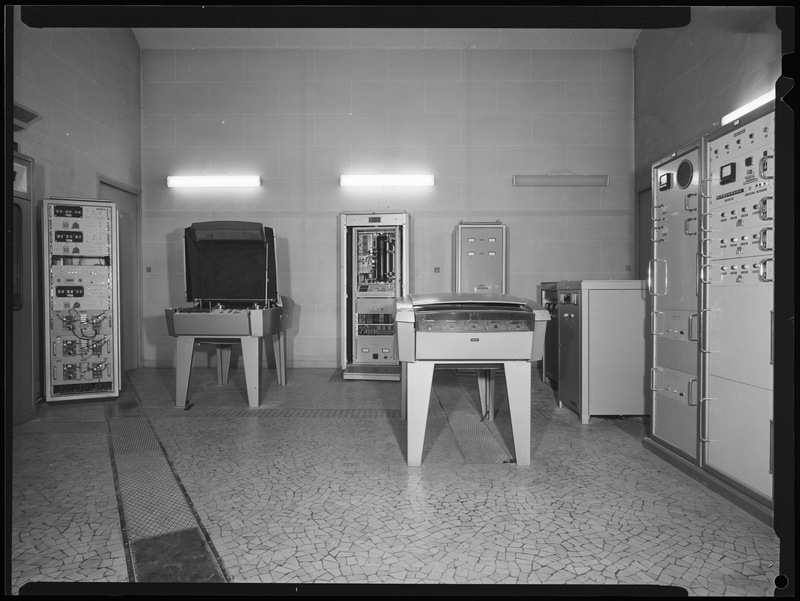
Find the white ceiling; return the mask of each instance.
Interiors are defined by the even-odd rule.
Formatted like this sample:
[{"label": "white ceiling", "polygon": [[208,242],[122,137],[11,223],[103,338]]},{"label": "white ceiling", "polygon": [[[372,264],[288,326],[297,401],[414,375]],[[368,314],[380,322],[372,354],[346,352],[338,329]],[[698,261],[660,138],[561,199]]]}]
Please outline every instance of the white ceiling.
[{"label": "white ceiling", "polygon": [[633,49],[640,29],[518,29],[440,28],[434,29],[396,28],[139,28],[133,28],[141,49],[280,48],[465,48],[490,49]]}]

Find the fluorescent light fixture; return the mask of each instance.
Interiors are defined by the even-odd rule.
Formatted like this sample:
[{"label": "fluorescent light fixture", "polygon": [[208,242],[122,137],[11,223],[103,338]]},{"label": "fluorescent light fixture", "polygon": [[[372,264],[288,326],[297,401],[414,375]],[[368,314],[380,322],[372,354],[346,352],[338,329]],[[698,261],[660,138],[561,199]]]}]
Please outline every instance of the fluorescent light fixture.
[{"label": "fluorescent light fixture", "polygon": [[211,175],[205,176],[167,176],[167,186],[171,188],[178,187],[261,187],[261,176],[257,175],[243,175],[233,176]]},{"label": "fluorescent light fixture", "polygon": [[757,108],[775,99],[776,95],[774,90],[771,91],[761,96],[741,107],[722,117],[721,121],[721,125],[725,125],[752,111]]},{"label": "fluorescent light fixture", "polygon": [[579,175],[571,174],[520,175],[516,175],[512,176],[512,185],[516,187],[521,186],[608,186],[609,177],[606,175]]},{"label": "fluorescent light fixture", "polygon": [[355,175],[340,175],[340,186],[383,186],[387,187],[404,186],[434,186],[434,176],[430,174],[385,174],[363,175],[357,174]]}]

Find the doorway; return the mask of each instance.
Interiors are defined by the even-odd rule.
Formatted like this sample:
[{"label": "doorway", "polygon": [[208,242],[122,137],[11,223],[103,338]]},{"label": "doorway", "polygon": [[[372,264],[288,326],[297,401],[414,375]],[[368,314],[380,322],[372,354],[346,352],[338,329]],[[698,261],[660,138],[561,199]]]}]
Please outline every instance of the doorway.
[{"label": "doorway", "polygon": [[141,365],[142,315],[141,252],[141,226],[140,191],[101,176],[99,180],[99,199],[114,202],[118,210],[119,220],[118,236],[119,240],[119,247],[118,251],[120,276],[119,288],[120,292],[120,335],[121,365],[123,372],[138,369]]}]

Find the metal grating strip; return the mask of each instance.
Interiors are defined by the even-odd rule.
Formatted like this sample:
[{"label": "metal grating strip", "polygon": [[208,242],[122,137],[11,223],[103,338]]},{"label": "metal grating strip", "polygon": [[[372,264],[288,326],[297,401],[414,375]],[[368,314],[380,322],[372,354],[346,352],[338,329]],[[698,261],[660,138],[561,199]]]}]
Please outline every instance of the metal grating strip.
[{"label": "metal grating strip", "polygon": [[178,485],[163,454],[160,449],[117,455],[116,461],[119,489],[125,511],[125,517],[128,537],[132,542],[138,540],[179,530],[197,527],[197,523],[182,491]]},{"label": "metal grating strip", "polygon": [[143,451],[160,450],[160,446],[146,417],[129,417],[127,418],[109,420],[112,444],[115,455],[121,455]]},{"label": "metal grating strip", "polygon": [[504,463],[512,459],[486,424],[481,421],[481,417],[469,398],[462,394],[436,394],[447,417],[448,423],[455,436],[466,463],[471,464]]}]

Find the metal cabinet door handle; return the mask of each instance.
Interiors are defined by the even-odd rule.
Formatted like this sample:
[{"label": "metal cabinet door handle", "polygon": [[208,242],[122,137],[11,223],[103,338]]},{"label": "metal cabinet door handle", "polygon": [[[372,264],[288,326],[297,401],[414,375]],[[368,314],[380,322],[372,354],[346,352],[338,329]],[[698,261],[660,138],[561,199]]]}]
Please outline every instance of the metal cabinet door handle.
[{"label": "metal cabinet door handle", "polygon": [[[668,272],[666,259],[651,259],[648,265],[648,291],[651,295],[658,296],[662,296],[667,293],[668,279]],[[661,273],[657,268],[657,263],[663,263],[664,267],[663,272],[663,291],[660,292],[658,288],[658,284],[660,280],[659,275]]]},{"label": "metal cabinet door handle", "polygon": [[698,314],[692,314],[689,319],[688,337],[689,341],[698,341],[699,337],[699,332],[697,327],[699,319]]},{"label": "metal cabinet door handle", "polygon": [[699,349],[701,353],[712,353],[711,349],[705,346],[709,339],[709,318],[711,309],[704,309],[700,311],[701,337],[699,343]]},{"label": "metal cabinet door handle", "polygon": [[[697,385],[698,381],[697,378],[693,378],[688,381],[687,390],[687,404],[690,406],[698,406],[699,402],[692,402],[693,397],[696,396]],[[695,393],[693,396],[693,391]]]}]

